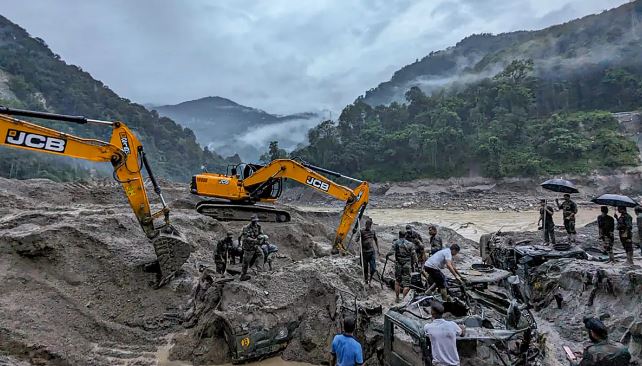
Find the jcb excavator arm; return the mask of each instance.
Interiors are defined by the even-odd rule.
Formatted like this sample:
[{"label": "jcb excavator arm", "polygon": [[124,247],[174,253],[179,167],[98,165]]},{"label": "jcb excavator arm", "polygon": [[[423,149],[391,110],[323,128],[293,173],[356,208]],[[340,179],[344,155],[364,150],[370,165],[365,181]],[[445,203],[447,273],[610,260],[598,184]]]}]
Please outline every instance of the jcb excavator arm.
[{"label": "jcb excavator arm", "polygon": [[[341,220],[336,232],[334,243],[334,248],[340,251],[345,251],[344,242],[355,219],[360,218],[364,211],[369,199],[369,187],[367,182],[360,181],[331,171],[298,162],[298,161],[287,159],[277,159],[255,172],[249,177],[243,180],[243,186],[248,187],[255,186],[273,179],[286,178],[291,179],[320,191],[346,203],[342,213]],[[354,189],[335,183],[318,172],[322,171],[325,173],[359,182],[360,184]]]},{"label": "jcb excavator arm", "polygon": [[[152,240],[159,262],[164,282],[172,276],[188,258],[190,253],[189,245],[183,241],[170,224],[168,208],[146,158],[140,141],[124,123],[89,119],[84,117],[62,115],[0,107],[0,145],[51,154],[77,158],[98,162],[110,162],[114,169],[114,177],[122,186],[131,207],[146,236]],[[85,139],[11,117],[8,115],[38,118],[83,124],[90,123],[112,127],[110,143],[92,139]],[[152,212],[142,176],[143,165],[147,171],[154,188],[161,201],[162,209],[156,212]],[[161,217],[165,220],[163,224],[155,227],[154,220]]]},{"label": "jcb excavator arm", "polygon": [[[236,175],[224,175],[212,173],[205,173],[194,176],[192,180],[192,193],[203,196],[225,199],[231,201],[231,205],[213,201],[206,201],[197,205],[197,210],[201,213],[221,219],[236,220],[233,215],[239,212],[252,213],[270,213],[276,211],[263,206],[254,206],[254,202],[272,202],[276,200],[281,192],[281,180],[285,178],[293,180],[322,192],[346,203],[336,233],[334,243],[334,250],[345,251],[344,243],[353,223],[362,216],[369,199],[369,188],[368,183],[345,176],[338,173],[290,159],[277,159],[266,165],[261,167],[243,179]],[[338,184],[329,179],[321,173],[351,180],[360,184],[354,189]],[[277,210],[276,222],[289,221],[289,214]],[[271,194],[274,185],[280,186],[276,194]],[[223,210],[227,214],[220,214]]]}]

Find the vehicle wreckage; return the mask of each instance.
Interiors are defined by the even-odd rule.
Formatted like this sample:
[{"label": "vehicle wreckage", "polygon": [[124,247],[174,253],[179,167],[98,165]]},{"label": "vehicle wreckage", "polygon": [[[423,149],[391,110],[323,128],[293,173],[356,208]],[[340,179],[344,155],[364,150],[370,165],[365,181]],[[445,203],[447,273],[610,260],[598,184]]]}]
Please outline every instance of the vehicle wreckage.
[{"label": "vehicle wreckage", "polygon": [[491,234],[483,235],[480,239],[480,256],[483,263],[511,272],[515,275],[509,279],[511,290],[517,300],[523,303],[530,303],[532,295],[530,285],[534,269],[551,260],[564,258],[601,261],[608,259],[607,255],[597,250],[588,251],[574,245],[567,250],[557,250],[552,247],[538,244],[538,239],[527,238],[516,241],[514,233],[506,232],[497,232]]},{"label": "vehicle wreckage", "polygon": [[[449,280],[449,292],[454,300],[442,302],[448,316],[446,318],[466,327],[465,335],[457,338],[457,346],[462,365],[503,365],[507,366],[528,365],[536,365],[541,355],[535,344],[537,337],[537,326],[529,309],[511,297],[507,280],[511,274],[504,271],[486,267],[493,276],[484,278],[477,278],[474,282],[463,285]],[[384,316],[384,354],[383,364],[389,366],[432,365],[430,339],[424,335],[424,326],[431,321],[430,305],[433,300],[442,301],[439,296],[415,290],[410,300],[400,306],[391,308]]]}]

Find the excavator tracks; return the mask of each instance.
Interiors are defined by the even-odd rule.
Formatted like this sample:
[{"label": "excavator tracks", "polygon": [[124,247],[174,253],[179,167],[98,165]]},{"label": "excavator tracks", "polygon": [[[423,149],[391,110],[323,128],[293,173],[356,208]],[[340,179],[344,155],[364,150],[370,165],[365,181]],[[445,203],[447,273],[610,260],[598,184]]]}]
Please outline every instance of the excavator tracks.
[{"label": "excavator tracks", "polygon": [[196,204],[196,209],[199,213],[213,218],[220,221],[250,221],[252,215],[256,214],[261,222],[277,222],[281,223],[291,221],[290,215],[287,211],[279,210],[269,206],[232,204],[218,201],[203,201]]}]

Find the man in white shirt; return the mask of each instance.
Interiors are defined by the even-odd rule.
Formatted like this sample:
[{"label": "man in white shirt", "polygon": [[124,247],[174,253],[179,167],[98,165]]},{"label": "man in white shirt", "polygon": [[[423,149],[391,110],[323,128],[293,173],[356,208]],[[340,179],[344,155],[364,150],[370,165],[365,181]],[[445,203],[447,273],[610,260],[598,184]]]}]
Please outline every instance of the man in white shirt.
[{"label": "man in white shirt", "polygon": [[434,300],[431,306],[432,322],[425,325],[424,330],[426,335],[430,341],[433,366],[460,366],[460,361],[456,344],[457,336],[463,336],[465,332],[465,327],[443,319],[444,308],[442,304]]},{"label": "man in white shirt", "polygon": [[452,244],[449,248],[445,248],[435,253],[424,263],[424,267],[423,269],[429,279],[435,284],[437,289],[441,292],[443,301],[449,301],[447,290],[447,283],[445,275],[442,273],[441,269],[446,268],[452,273],[454,277],[463,283],[464,279],[454,266],[452,260],[460,251],[460,247],[456,244]]}]

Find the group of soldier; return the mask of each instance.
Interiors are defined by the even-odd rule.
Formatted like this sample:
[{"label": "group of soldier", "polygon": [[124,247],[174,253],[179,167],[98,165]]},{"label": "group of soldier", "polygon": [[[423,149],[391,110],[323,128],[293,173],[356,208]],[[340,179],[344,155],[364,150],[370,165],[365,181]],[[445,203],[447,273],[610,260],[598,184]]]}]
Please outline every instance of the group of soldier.
[{"label": "group of soldier", "polygon": [[[633,265],[633,218],[627,211],[626,207],[617,207],[617,212],[612,216],[609,215],[609,208],[606,206],[601,206],[601,213],[597,218],[598,230],[599,238],[602,242],[604,249],[608,254],[609,258],[608,262],[615,262],[613,251],[614,237],[614,233],[617,228],[620,241],[626,253],[627,260],[627,264]],[[565,194],[561,204],[558,199],[555,200],[557,208],[562,211],[564,226],[568,239],[568,244],[576,244],[576,232],[575,227],[576,215],[578,211],[577,204],[571,200],[569,194]],[[565,249],[556,242],[554,229],[555,225],[553,220],[554,208],[545,204],[547,200],[541,199],[540,218],[541,227],[544,231],[544,238],[545,244],[551,243],[556,248]],[[642,207],[635,207],[638,229],[642,226]],[[642,251],[642,243],[640,247]]]},{"label": "group of soldier", "polygon": [[228,263],[235,264],[237,256],[242,264],[242,270],[240,280],[244,281],[249,279],[248,270],[256,264],[262,268],[267,264],[272,271],[272,256],[279,250],[276,246],[268,242],[269,237],[263,233],[258,217],[255,213],[251,218],[250,224],[244,226],[240,235],[235,244],[233,232],[228,232],[225,238],[218,241],[215,248],[214,255],[214,259],[217,273],[224,274]]},{"label": "group of soldier", "polygon": [[[395,289],[396,301],[400,302],[400,296],[405,297],[412,286],[412,273],[419,273],[427,277],[442,294],[443,298],[448,300],[446,279],[441,270],[447,268],[457,280],[464,280],[453,264],[452,258],[459,253],[460,248],[456,243],[444,249],[443,240],[438,234],[436,226],[430,225],[428,230],[429,236],[427,246],[420,234],[410,225],[406,225],[405,230],[399,231],[398,238],[393,241],[390,251],[386,255],[386,261],[394,254],[395,272]],[[378,239],[375,232],[372,228],[372,219],[366,219],[365,228],[361,230],[358,240],[361,244],[364,278],[367,285],[371,287],[371,282],[376,271],[376,254],[379,249]]]},{"label": "group of soldier", "polygon": [[[570,194],[565,194],[561,204],[557,198],[555,201],[557,208],[562,211],[564,227],[567,233],[568,244],[576,242],[576,228],[575,230],[576,215],[578,211],[576,203],[570,199]],[[544,240],[547,245],[550,241],[555,247],[556,241],[554,229],[555,227],[553,219],[554,210],[553,207],[546,205],[546,200],[542,199],[540,202],[540,217],[539,221],[544,232]]]}]

